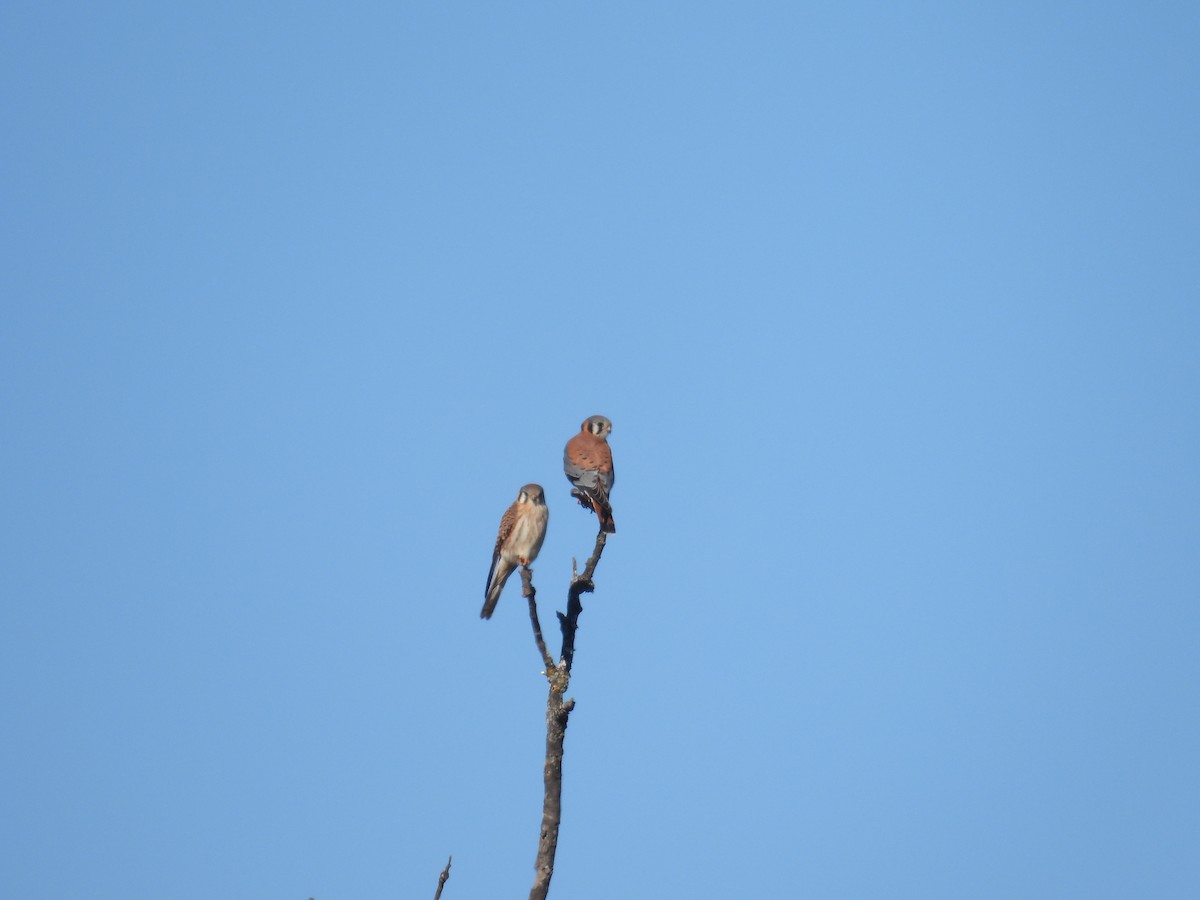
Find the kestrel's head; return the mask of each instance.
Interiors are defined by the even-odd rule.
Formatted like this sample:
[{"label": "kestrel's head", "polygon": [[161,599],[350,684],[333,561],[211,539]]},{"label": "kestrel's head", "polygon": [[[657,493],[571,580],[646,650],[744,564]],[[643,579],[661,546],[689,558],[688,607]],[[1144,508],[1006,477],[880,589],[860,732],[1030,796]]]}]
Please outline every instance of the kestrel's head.
[{"label": "kestrel's head", "polygon": [[602,439],[606,439],[611,432],[612,428],[612,424],[610,420],[601,415],[593,415],[586,419],[581,426],[581,431],[592,434]]},{"label": "kestrel's head", "polygon": [[529,503],[535,505],[545,505],[544,492],[542,486],[534,483],[530,483],[522,487],[518,494],[516,503]]}]

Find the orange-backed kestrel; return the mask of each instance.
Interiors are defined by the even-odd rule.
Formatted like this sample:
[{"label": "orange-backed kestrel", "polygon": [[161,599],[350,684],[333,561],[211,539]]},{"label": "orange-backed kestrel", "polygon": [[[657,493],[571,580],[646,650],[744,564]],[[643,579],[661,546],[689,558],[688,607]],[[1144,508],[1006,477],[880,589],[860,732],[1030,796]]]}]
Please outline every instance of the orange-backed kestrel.
[{"label": "orange-backed kestrel", "polygon": [[527,565],[535,560],[544,541],[548,520],[548,509],[545,503],[544,492],[540,485],[531,483],[521,487],[516,499],[502,516],[485,592],[485,601],[481,613],[482,619],[491,617],[507,580],[518,565]]},{"label": "orange-backed kestrel", "polygon": [[609,496],[615,480],[611,451],[606,439],[612,428],[610,420],[603,416],[595,415],[588,418],[582,423],[580,433],[575,435],[566,445],[564,452],[564,472],[574,487],[571,494],[585,507],[595,511],[600,521],[600,527],[606,533],[616,533],[609,500]]}]

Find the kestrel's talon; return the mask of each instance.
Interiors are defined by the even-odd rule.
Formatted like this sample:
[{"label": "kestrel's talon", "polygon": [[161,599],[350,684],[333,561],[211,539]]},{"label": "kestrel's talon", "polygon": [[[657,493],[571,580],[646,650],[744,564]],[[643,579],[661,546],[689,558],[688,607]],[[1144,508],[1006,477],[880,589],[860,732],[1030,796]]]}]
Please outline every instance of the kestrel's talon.
[{"label": "kestrel's talon", "polygon": [[497,604],[505,584],[517,565],[527,566],[536,559],[544,540],[548,521],[548,512],[542,486],[530,483],[521,488],[515,501],[506,511],[502,518],[485,591],[485,601],[481,613],[481,618],[490,618]]}]

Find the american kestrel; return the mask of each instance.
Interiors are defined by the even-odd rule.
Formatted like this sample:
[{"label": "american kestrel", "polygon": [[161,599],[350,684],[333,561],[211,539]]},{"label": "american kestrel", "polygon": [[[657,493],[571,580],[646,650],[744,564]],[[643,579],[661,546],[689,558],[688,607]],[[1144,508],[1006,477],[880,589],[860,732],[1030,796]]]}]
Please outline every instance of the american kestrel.
[{"label": "american kestrel", "polygon": [[548,520],[548,509],[545,503],[544,492],[540,485],[531,483],[522,487],[513,503],[506,511],[501,520],[492,562],[487,581],[481,617],[486,619],[491,617],[507,580],[518,565],[527,565],[535,560],[544,541]]},{"label": "american kestrel", "polygon": [[588,418],[582,423],[580,433],[571,438],[564,449],[564,472],[574,487],[572,494],[583,506],[596,512],[602,530],[607,533],[615,533],[615,526],[608,498],[615,481],[611,451],[606,440],[612,428],[610,420],[603,416],[595,415]]}]

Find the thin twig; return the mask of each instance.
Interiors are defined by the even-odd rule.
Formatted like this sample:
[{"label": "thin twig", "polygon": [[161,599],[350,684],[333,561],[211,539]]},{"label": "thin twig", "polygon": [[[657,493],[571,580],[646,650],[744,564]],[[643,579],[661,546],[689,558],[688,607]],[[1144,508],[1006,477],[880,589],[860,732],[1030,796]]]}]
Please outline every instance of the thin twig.
[{"label": "thin twig", "polygon": [[448,859],[447,865],[441,873],[439,877],[437,890],[435,894],[434,900],[440,900],[443,888],[450,875],[450,870],[452,859],[452,854]]},{"label": "thin twig", "polygon": [[529,610],[535,642],[542,658],[547,671],[554,667],[553,661],[549,655],[543,636],[537,611],[536,602],[536,591],[532,582],[532,571],[528,566],[524,566],[520,569],[523,586],[522,595],[528,599]]}]

